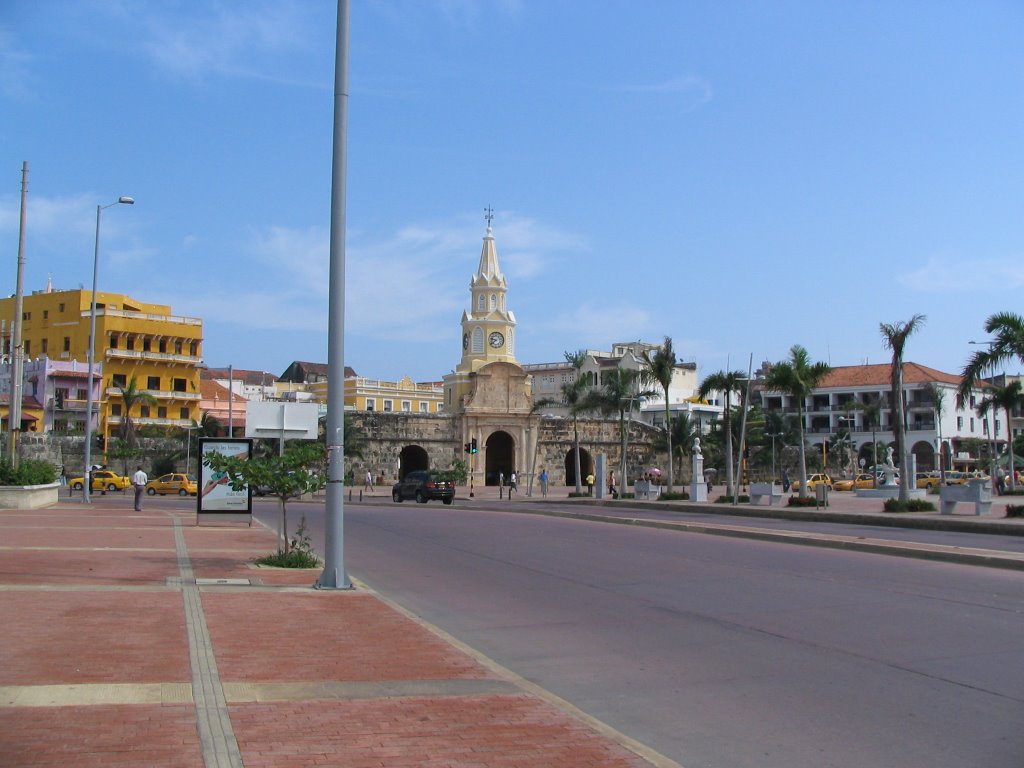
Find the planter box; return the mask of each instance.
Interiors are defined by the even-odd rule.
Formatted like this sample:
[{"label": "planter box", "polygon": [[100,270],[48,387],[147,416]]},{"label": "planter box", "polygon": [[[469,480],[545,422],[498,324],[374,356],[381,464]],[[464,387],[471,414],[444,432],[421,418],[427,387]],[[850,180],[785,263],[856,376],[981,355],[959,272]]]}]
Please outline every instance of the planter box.
[{"label": "planter box", "polygon": [[34,486],[0,486],[0,509],[35,509],[53,506],[57,504],[59,490],[62,486],[58,483]]}]

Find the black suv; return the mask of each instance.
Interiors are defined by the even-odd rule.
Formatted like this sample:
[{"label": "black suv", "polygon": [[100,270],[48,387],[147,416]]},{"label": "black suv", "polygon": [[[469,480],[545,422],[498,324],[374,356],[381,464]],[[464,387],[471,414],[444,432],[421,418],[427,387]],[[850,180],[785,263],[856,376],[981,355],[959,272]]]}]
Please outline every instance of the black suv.
[{"label": "black suv", "polygon": [[436,474],[425,470],[416,470],[408,473],[400,482],[393,485],[392,494],[394,502],[400,502],[408,498],[415,498],[418,503],[425,503],[432,499],[441,499],[445,505],[449,505],[453,503],[455,492],[455,487],[453,482],[438,479]]}]

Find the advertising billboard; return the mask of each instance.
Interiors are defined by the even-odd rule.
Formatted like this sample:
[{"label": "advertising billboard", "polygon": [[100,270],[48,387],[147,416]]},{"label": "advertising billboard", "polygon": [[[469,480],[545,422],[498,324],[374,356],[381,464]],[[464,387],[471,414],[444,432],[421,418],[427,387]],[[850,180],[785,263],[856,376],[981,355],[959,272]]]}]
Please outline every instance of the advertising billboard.
[{"label": "advertising billboard", "polygon": [[218,519],[223,520],[251,522],[251,493],[247,485],[238,490],[233,489],[226,473],[212,470],[206,458],[213,453],[249,460],[252,452],[252,440],[233,438],[204,438],[199,441],[200,464],[198,478],[197,513],[199,522]]}]

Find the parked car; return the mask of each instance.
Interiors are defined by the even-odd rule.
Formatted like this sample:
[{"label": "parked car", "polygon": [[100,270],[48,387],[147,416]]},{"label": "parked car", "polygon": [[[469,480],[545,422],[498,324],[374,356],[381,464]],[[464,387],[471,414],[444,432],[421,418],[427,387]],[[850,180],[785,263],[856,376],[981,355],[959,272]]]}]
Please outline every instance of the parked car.
[{"label": "parked car", "polygon": [[[131,486],[130,478],[119,475],[110,470],[93,470],[90,488],[94,491],[98,490],[105,491],[123,490]],[[81,490],[84,486],[84,478],[80,476],[69,479],[69,487],[73,490]]]},{"label": "parked car", "polygon": [[856,489],[863,489],[875,487],[875,479],[873,475],[866,473],[862,473],[855,476],[857,478],[836,480],[833,484],[833,490],[838,491],[848,491]]},{"label": "parked car", "polygon": [[[815,473],[808,476],[808,489],[812,491],[819,485],[825,485],[831,490],[834,484],[829,475],[822,473]],[[800,481],[798,480],[792,484],[792,490],[798,492],[800,489]]]},{"label": "parked car", "polygon": [[393,501],[401,502],[405,499],[415,498],[418,503],[425,503],[432,499],[440,499],[444,504],[449,505],[453,503],[455,492],[455,483],[445,480],[439,479],[437,473],[424,470],[410,471],[400,482],[393,485],[392,492]]},{"label": "parked car", "polygon": [[177,494],[182,496],[191,495],[196,495],[198,491],[196,480],[188,475],[180,473],[170,473],[149,481],[146,485],[146,494],[155,495]]},{"label": "parked car", "polygon": [[966,472],[950,470],[945,472],[945,479],[946,485],[962,485],[966,483],[969,477]]},{"label": "parked car", "polygon": [[916,488],[921,489],[934,490],[940,487],[941,481],[939,477],[935,476],[929,472],[927,473],[917,473],[916,478]]}]

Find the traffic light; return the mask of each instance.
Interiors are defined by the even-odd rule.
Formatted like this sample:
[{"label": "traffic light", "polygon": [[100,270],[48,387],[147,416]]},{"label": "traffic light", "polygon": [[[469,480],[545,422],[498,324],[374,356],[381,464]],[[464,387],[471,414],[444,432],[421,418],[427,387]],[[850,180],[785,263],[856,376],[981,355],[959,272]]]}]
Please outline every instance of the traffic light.
[{"label": "traffic light", "polygon": [[478,451],[477,442],[477,438],[472,438],[470,446],[470,454],[476,454]]},{"label": "traffic light", "polygon": [[105,437],[101,434],[97,434],[96,439],[97,447],[101,450],[105,450]]},{"label": "traffic light", "polygon": [[464,445],[464,452],[468,454],[471,452],[471,443],[466,442]]}]

